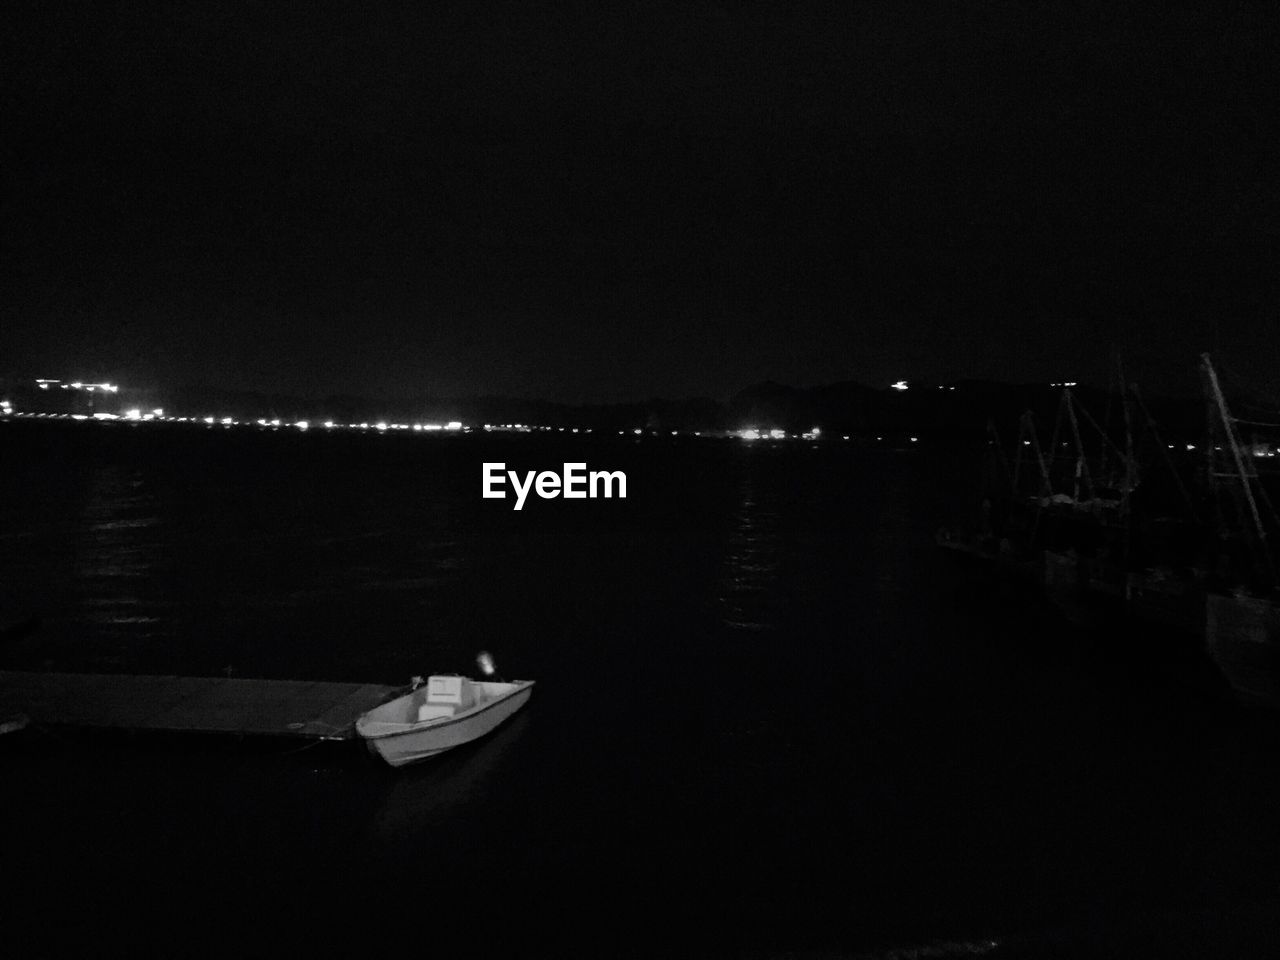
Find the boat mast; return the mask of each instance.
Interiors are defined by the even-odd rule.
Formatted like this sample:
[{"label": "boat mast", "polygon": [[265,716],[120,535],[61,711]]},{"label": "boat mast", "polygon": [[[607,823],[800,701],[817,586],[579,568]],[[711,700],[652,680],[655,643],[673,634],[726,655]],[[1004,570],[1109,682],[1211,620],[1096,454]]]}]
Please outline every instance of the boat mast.
[{"label": "boat mast", "polygon": [[1276,581],[1274,565],[1266,542],[1266,534],[1250,482],[1250,477],[1256,477],[1256,472],[1247,471],[1234,421],[1229,412],[1216,373],[1209,356],[1207,353],[1201,355],[1202,367],[1212,394],[1212,398],[1236,467],[1236,474],[1213,472],[1212,449],[1210,453],[1211,460],[1210,481],[1217,477],[1237,477],[1240,481],[1257,537],[1266,572],[1272,584]]},{"label": "boat mast", "polygon": [[1094,490],[1076,415],[1071,388],[1064,388],[1063,399],[1076,447],[1077,455],[1074,474],[1074,487],[1073,498],[1078,504],[1080,492],[1080,481],[1083,476],[1086,493],[1091,502],[1094,498]]},{"label": "boat mast", "polygon": [[[1192,520],[1198,521],[1198,516],[1191,498],[1168,452],[1169,447],[1165,443],[1157,423],[1143,400],[1138,385],[1135,383],[1130,385],[1132,397],[1143,415],[1146,427],[1155,443],[1178,490]],[[1207,446],[1210,459],[1210,472],[1212,470],[1213,445],[1211,441]],[[1134,464],[1135,478],[1135,486],[1137,481],[1137,464],[1135,460]]]},{"label": "boat mast", "polygon": [[1052,492],[1052,487],[1049,474],[1034,426],[1032,412],[1027,409],[1020,419],[1013,481],[1016,494],[1022,459],[1022,448],[1027,445],[1031,446],[1039,469],[1041,484],[1040,497],[1050,496]]},{"label": "boat mast", "polygon": [[1006,484],[1012,484],[1010,468],[1002,446],[1000,436],[993,418],[988,418],[986,428],[989,444],[995,449],[997,462],[1004,474],[1003,479]]},{"label": "boat mast", "polygon": [[1136,463],[1135,465],[1130,392],[1126,386],[1120,351],[1116,351],[1116,369],[1125,429],[1125,477],[1121,505],[1124,527],[1122,546],[1122,564],[1124,572],[1124,597],[1127,602],[1132,599],[1134,572],[1134,559],[1133,538],[1134,514],[1131,498],[1136,482]]},{"label": "boat mast", "polygon": [[1131,407],[1132,401],[1129,389],[1124,382],[1123,368],[1119,366],[1121,361],[1117,354],[1117,361],[1123,414],[1125,429],[1125,484],[1123,492],[1123,502],[1126,515],[1130,514],[1129,501],[1137,482]]}]

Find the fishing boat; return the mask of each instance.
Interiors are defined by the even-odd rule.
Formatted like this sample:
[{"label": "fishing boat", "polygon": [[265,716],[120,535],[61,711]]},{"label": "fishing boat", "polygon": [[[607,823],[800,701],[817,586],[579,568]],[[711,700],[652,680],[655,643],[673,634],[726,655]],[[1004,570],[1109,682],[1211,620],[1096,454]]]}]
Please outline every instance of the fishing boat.
[{"label": "fishing boat", "polygon": [[423,683],[416,683],[409,692],[366,713],[357,720],[356,730],[372,752],[395,768],[435,756],[489,734],[528,702],[535,681],[502,682],[487,680],[478,681],[456,675],[432,675]]},{"label": "fishing boat", "polygon": [[988,421],[986,452],[982,468],[982,492],[980,509],[975,516],[966,518],[956,525],[943,527],[938,530],[935,540],[938,546],[955,557],[972,562],[978,568],[1001,577],[1038,586],[1041,581],[1039,558],[1023,548],[1025,544],[1015,518],[1018,496],[1016,474],[1012,474],[993,421]]},{"label": "fishing boat", "polygon": [[983,561],[993,572],[1032,588],[1071,623],[1091,628],[1127,623],[1133,636],[1146,635],[1146,626],[1156,626],[1182,644],[1198,645],[1205,633],[1205,568],[1202,545],[1207,533],[1182,476],[1189,471],[1185,457],[1176,461],[1137,385],[1127,381],[1117,353],[1113,388],[1108,389],[1101,422],[1080,403],[1069,384],[1062,390],[1051,434],[1042,432],[1031,409],[1023,414],[1009,455],[989,422],[988,457],[984,467],[982,511],[976,523],[940,530],[937,542],[951,553]]},{"label": "fishing boat", "polygon": [[[1235,416],[1229,408],[1216,371],[1207,353],[1201,359],[1213,431],[1209,448],[1209,480],[1216,493],[1219,522],[1219,555],[1214,583],[1207,593],[1205,636],[1207,652],[1232,687],[1238,699],[1248,705],[1280,709],[1280,570],[1269,543],[1280,529],[1280,515],[1274,507],[1258,467],[1259,458],[1274,457],[1276,445],[1257,443],[1257,428],[1280,433],[1280,423],[1250,420]],[[1253,443],[1245,443],[1240,427],[1252,427]]]},{"label": "fishing boat", "polygon": [[1096,477],[1087,454],[1081,418],[1098,432],[1102,443],[1114,445],[1106,433],[1078,402],[1068,386],[1061,394],[1052,438],[1044,448],[1031,409],[1021,416],[1011,458],[1005,455],[993,422],[988,423],[987,461],[984,466],[982,507],[977,523],[939,531],[938,545],[952,553],[985,562],[995,573],[1040,590],[1065,613],[1082,605],[1084,567],[1105,551],[1121,525],[1131,484],[1128,478],[1113,485],[1105,474]]}]

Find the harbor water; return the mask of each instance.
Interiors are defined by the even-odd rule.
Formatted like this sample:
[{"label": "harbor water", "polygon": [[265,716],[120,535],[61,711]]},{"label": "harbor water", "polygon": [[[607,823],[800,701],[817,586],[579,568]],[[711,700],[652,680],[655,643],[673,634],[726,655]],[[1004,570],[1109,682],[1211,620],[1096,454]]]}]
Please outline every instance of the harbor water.
[{"label": "harbor water", "polygon": [[[2,423],[0,435],[0,619],[40,618],[40,629],[0,646],[0,669],[283,678],[399,684],[433,672],[473,673],[476,652],[490,650],[503,677],[538,681],[531,705],[491,737],[414,768],[386,769],[357,747],[94,735],[38,726],[1,738],[4,928],[46,953],[73,937],[133,944],[146,953],[254,952],[267,939],[320,946],[338,932],[498,950],[535,947],[582,956],[1227,956],[1268,940],[1280,901],[1280,766],[1275,761],[1280,722],[1239,712],[1207,659],[1183,640],[1123,624],[1068,625],[1037,599],[937,550],[933,531],[973,502],[977,454],[872,449],[851,443],[586,435],[347,435],[94,423]],[[521,472],[578,463],[627,473],[626,500],[483,500],[482,463],[500,461]]]}]

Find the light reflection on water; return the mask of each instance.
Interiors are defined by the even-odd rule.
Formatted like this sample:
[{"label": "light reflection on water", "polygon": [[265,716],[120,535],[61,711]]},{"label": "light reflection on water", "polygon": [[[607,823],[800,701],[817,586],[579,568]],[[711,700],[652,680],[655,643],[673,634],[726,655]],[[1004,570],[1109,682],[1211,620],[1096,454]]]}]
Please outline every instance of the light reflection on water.
[{"label": "light reflection on water", "polygon": [[748,463],[738,488],[736,508],[732,515],[732,527],[724,551],[723,569],[718,586],[718,602],[722,622],[733,629],[757,631],[774,629],[777,625],[779,552],[779,513],[767,492],[762,490],[752,471],[752,463]]},{"label": "light reflection on water", "polygon": [[118,466],[94,466],[87,475],[85,494],[77,521],[83,533],[75,542],[72,573],[75,602],[67,618],[69,631],[87,645],[100,638],[106,641],[91,657],[91,662],[101,667],[124,663],[138,645],[164,644],[172,638],[171,601],[164,596],[160,570],[167,561],[160,502],[153,489],[133,470]]},{"label": "light reflection on water", "polygon": [[372,486],[364,475],[342,481],[313,468],[296,475],[297,463],[273,450],[258,461],[241,453],[204,464],[159,450],[135,463],[109,453],[71,452],[64,460],[25,461],[28,477],[8,475],[0,502],[5,537],[0,538],[0,620],[34,616],[42,621],[40,635],[10,649],[27,665],[58,669],[98,669],[130,662],[141,672],[217,673],[230,669],[253,676],[306,673],[298,655],[304,638],[334,654],[333,638],[358,636],[359,625],[390,620],[394,627],[366,629],[361,639],[372,661],[378,647],[418,633],[468,573],[456,503],[434,491],[411,497],[394,490],[416,479],[408,469],[385,474]]}]

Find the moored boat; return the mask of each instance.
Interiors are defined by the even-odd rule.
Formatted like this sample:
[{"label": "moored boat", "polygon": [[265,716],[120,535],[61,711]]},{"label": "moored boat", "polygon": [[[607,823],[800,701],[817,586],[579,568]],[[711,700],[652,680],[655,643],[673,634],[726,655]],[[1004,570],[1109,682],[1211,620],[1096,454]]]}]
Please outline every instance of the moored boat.
[{"label": "moored boat", "polygon": [[[1209,479],[1219,496],[1219,514],[1223,519],[1219,546],[1221,550],[1219,583],[1208,592],[1205,627],[1206,651],[1232,687],[1238,699],[1247,705],[1280,708],[1280,571],[1269,544],[1280,528],[1280,521],[1255,462],[1275,448],[1255,442],[1257,427],[1280,432],[1280,424],[1241,419],[1230,411],[1218,375],[1207,353],[1201,359],[1214,434],[1210,447]],[[1255,431],[1254,442],[1246,443],[1239,430],[1245,424]]]},{"label": "moored boat", "polygon": [[368,712],[357,719],[356,730],[371,750],[394,768],[429,758],[477,739],[491,732],[526,705],[535,681],[477,681],[455,675],[435,675],[411,691]]}]

